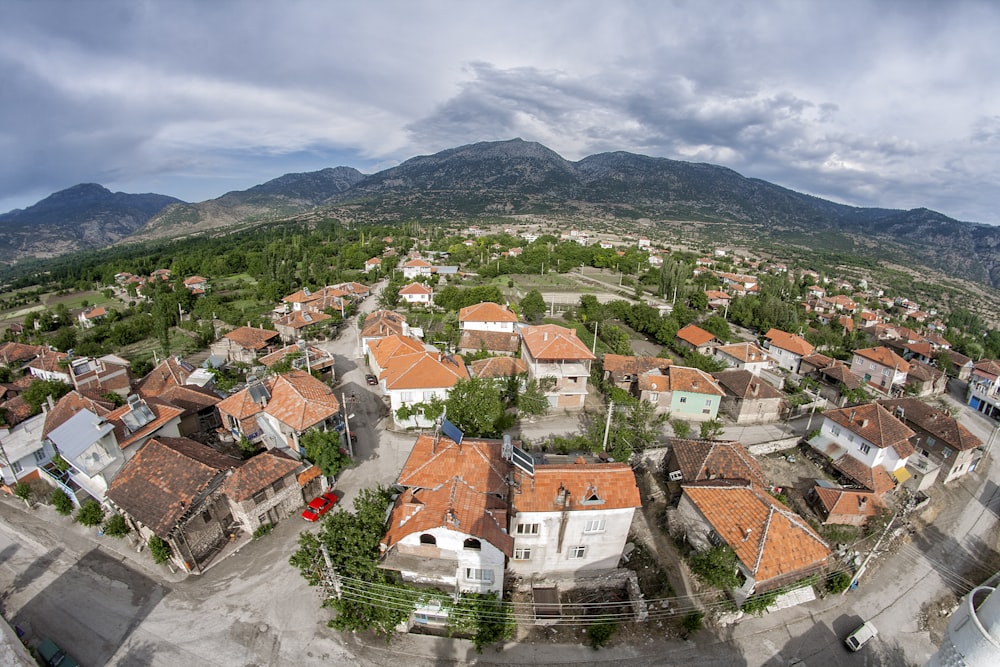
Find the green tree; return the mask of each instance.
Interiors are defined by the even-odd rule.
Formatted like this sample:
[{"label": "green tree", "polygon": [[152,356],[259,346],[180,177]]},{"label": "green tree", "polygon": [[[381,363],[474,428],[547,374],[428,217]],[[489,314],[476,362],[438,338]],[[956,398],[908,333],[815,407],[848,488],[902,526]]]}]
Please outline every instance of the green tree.
[{"label": "green tree", "polygon": [[723,544],[695,554],[691,556],[690,562],[691,570],[707,583],[722,590],[729,590],[739,587],[739,580],[737,575],[738,563],[735,553],[728,545]]},{"label": "green tree", "polygon": [[535,416],[546,415],[549,409],[549,402],[546,394],[555,384],[555,378],[533,378],[526,381],[524,389],[517,395],[516,406],[520,413]]},{"label": "green tree", "polygon": [[305,450],[307,458],[317,466],[323,474],[329,477],[334,477],[352,464],[351,458],[340,451],[342,438],[339,432],[333,431],[322,431],[315,429],[311,429],[302,436],[301,443]]},{"label": "green tree", "polygon": [[30,485],[24,482],[17,482],[14,487],[14,495],[25,502],[26,506],[30,507],[30,501],[33,494]]},{"label": "green tree", "polygon": [[485,646],[513,637],[516,627],[511,607],[498,598],[495,593],[480,594],[466,593],[449,610],[449,626],[455,631],[470,635],[477,653],[481,653]]},{"label": "green tree", "polygon": [[687,439],[690,436],[692,429],[691,425],[686,421],[679,419],[670,420],[670,424],[675,438]]},{"label": "green tree", "polygon": [[122,538],[127,535],[131,530],[130,526],[122,516],[118,514],[113,514],[104,521],[102,529],[105,535],[117,538]]},{"label": "green tree", "polygon": [[700,428],[700,439],[707,440],[715,439],[723,433],[724,428],[723,423],[720,419],[716,418],[701,423]]},{"label": "green tree", "polygon": [[104,510],[102,506],[94,500],[87,500],[81,506],[74,517],[74,521],[88,527],[96,526],[101,524],[104,518]]},{"label": "green tree", "polygon": [[523,316],[529,321],[538,321],[545,313],[547,309],[543,296],[537,289],[533,289],[526,294],[524,298],[520,301],[520,305]]},{"label": "green tree", "polygon": [[50,495],[50,500],[54,508],[59,515],[67,516],[71,514],[74,508],[74,504],[68,495],[61,488],[55,488]]},{"label": "green tree", "polygon": [[480,378],[461,379],[452,387],[446,400],[447,412],[447,419],[453,423],[467,435],[474,437],[494,437],[499,435],[498,427],[504,414],[504,406],[500,396],[500,392],[495,383],[488,379]]},{"label": "green tree", "polygon": [[34,380],[24,391],[21,396],[31,409],[33,415],[40,413],[42,404],[46,402],[47,397],[51,396],[55,402],[57,401],[72,390],[72,386],[58,380]]},{"label": "green tree", "polygon": [[156,564],[162,564],[166,563],[170,560],[172,552],[169,543],[154,534],[148,539],[147,543],[151,556]]}]

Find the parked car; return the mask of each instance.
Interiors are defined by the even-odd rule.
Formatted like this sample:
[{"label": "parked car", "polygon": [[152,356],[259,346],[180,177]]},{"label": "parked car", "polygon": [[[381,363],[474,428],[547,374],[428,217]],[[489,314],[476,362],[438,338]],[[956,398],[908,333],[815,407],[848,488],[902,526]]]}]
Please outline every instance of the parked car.
[{"label": "parked car", "polygon": [[874,625],[870,622],[866,621],[859,627],[846,637],[845,642],[848,648],[852,651],[858,651],[866,644],[877,636],[878,632]]},{"label": "parked car", "polygon": [[38,653],[48,666],[53,667],[78,667],[78,663],[50,639],[45,639],[40,642],[36,648]]},{"label": "parked car", "polygon": [[366,383],[369,385],[378,385],[379,381],[377,377],[373,374],[365,374]]},{"label": "parked car", "polygon": [[339,501],[340,496],[334,492],[328,491],[315,498],[309,502],[306,508],[302,513],[302,517],[306,520],[311,522],[315,522],[330,510]]}]

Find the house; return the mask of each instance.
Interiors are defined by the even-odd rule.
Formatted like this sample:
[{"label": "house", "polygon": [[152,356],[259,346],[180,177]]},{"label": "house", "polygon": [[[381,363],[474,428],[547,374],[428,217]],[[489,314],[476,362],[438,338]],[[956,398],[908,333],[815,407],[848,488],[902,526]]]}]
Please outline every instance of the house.
[{"label": "house", "polygon": [[738,606],[751,595],[777,590],[818,573],[827,565],[831,552],[827,545],[805,520],[776,499],[764,489],[754,484],[731,484],[723,480],[684,485],[677,513],[688,542],[699,552],[724,543],[736,554],[739,580],[744,581],[739,588],[731,592]]},{"label": "house", "polygon": [[519,477],[519,488],[510,495],[510,535],[514,536],[513,553],[507,567],[511,572],[521,576],[540,577],[591,570],[610,570],[617,567],[626,543],[635,510],[641,506],[641,498],[632,469],[627,463],[587,463],[581,456],[574,464],[554,465],[535,465],[531,475],[515,467],[515,476]]},{"label": "house", "polygon": [[107,310],[102,306],[97,307],[87,308],[78,315],[78,320],[82,328],[86,328],[88,329],[103,321],[107,314]]},{"label": "house", "polygon": [[604,380],[613,383],[616,387],[633,394],[638,394],[637,386],[640,375],[656,370],[661,370],[672,364],[672,359],[647,356],[629,356],[606,353],[601,360],[604,373]]},{"label": "house", "polygon": [[[924,488],[934,482],[948,483],[976,470],[985,454],[985,444],[948,413],[937,409],[915,398],[908,397],[878,402],[915,433],[910,440],[916,453],[908,459],[907,468],[917,480],[919,488]],[[929,478],[926,484],[919,478]]]},{"label": "house", "polygon": [[68,384],[72,384],[68,369],[68,357],[66,353],[55,351],[43,346],[40,354],[27,364],[26,368],[32,377],[42,380],[55,380]]},{"label": "house", "polygon": [[970,373],[966,397],[968,405],[982,413],[995,419],[1000,419],[1000,362],[992,360],[981,360],[975,363]]},{"label": "house", "polygon": [[52,463],[42,469],[78,504],[82,502],[84,493],[102,503],[109,484],[125,462],[125,457],[115,437],[115,424],[85,409],[78,412],[48,434],[48,440],[60,456],[69,466],[67,470],[59,470]]},{"label": "house", "polygon": [[694,421],[709,421],[717,417],[724,391],[710,374],[695,368],[670,365],[663,368],[640,374],[637,383],[639,398],[653,404],[656,408],[657,413],[669,412],[675,418]]},{"label": "house", "polygon": [[502,444],[496,440],[462,439],[461,444],[442,436],[421,435],[417,439],[396,483],[404,489],[392,506],[384,535],[380,543],[380,567],[398,571],[404,581],[441,586],[446,591],[502,594],[506,559],[513,555],[514,539],[507,529],[509,465],[502,459]]},{"label": "house", "polygon": [[129,361],[115,355],[105,355],[99,358],[93,358],[85,357],[72,359],[67,366],[74,388],[79,391],[91,391],[97,394],[114,393],[124,398],[132,392],[132,379]]},{"label": "house", "polygon": [[233,330],[226,333],[216,342],[211,345],[211,354],[223,357],[227,363],[236,363],[255,364],[259,355],[268,352],[276,342],[279,335],[277,331],[245,326]]},{"label": "house", "polygon": [[517,316],[509,307],[490,302],[482,302],[459,310],[459,323],[461,334],[457,350],[461,353],[474,353],[484,350],[495,354],[512,355],[517,354],[520,338],[517,332]]},{"label": "house", "polygon": [[833,467],[849,479],[880,496],[893,490],[897,483],[905,482],[910,476],[905,467],[914,450],[909,440],[916,434],[877,402],[824,412],[820,432],[809,441],[809,445],[831,459]]},{"label": "house", "polygon": [[271,385],[269,395],[265,400],[266,404],[263,409],[256,417],[256,421],[262,432],[263,442],[268,449],[283,450],[298,459],[305,453],[299,438],[310,429],[343,431],[343,424],[339,402],[330,387],[303,370],[293,370],[276,377]]},{"label": "house", "polygon": [[866,387],[861,379],[851,373],[848,365],[838,360],[832,360],[830,365],[819,370],[815,375],[820,382],[820,396],[838,405],[844,405],[848,400],[848,396],[854,396],[854,402],[857,402],[857,391]]},{"label": "house", "polygon": [[113,423],[115,442],[127,461],[150,439],[156,436],[179,437],[181,420],[184,409],[168,403],[158,397],[146,399],[134,394],[128,397],[126,403],[106,415],[107,422]]},{"label": "house", "polygon": [[209,287],[207,278],[195,275],[187,278],[183,280],[184,287],[194,295],[203,295]]},{"label": "house", "polygon": [[[470,378],[462,357],[424,351],[409,354],[398,354],[390,357],[380,378],[383,388],[390,400],[390,410],[396,425],[403,427],[407,426],[426,427],[433,425],[433,421],[425,416],[420,406],[436,399],[446,400],[450,390],[457,382]],[[400,417],[399,410],[404,407],[417,412],[408,417]]]},{"label": "house", "polygon": [[354,281],[350,282],[339,283],[332,286],[331,289],[338,290],[343,293],[349,298],[356,302],[366,299],[371,293],[371,289],[365,285]]},{"label": "house", "polygon": [[517,378],[527,375],[527,365],[523,359],[504,356],[490,357],[471,362],[468,366],[471,376],[475,377],[502,381],[512,377]]},{"label": "house", "polygon": [[972,370],[974,366],[972,359],[953,350],[949,349],[942,349],[936,356],[941,367],[949,376],[954,377],[962,381],[967,381],[970,379]]},{"label": "house", "polygon": [[773,367],[774,362],[768,354],[754,342],[744,342],[717,346],[712,349],[712,356],[729,366],[739,370],[746,370],[755,375],[759,376],[762,371],[766,371]]},{"label": "house", "polygon": [[404,316],[389,310],[379,310],[367,315],[364,319],[363,327],[360,335],[362,342],[362,353],[365,355],[369,354],[371,341],[393,335],[397,335],[405,337],[411,337],[410,329]]},{"label": "house", "polygon": [[29,418],[13,426],[6,427],[0,426],[0,481],[10,492],[17,483],[30,481],[40,477],[39,469],[51,461],[55,453],[53,446],[44,437],[43,430],[46,418],[44,413]]},{"label": "house", "polygon": [[420,277],[430,277],[432,274],[432,265],[421,259],[411,259],[398,267],[402,270],[404,279],[411,280]]},{"label": "house", "polygon": [[823,519],[823,525],[837,524],[842,525],[863,526],[873,517],[885,510],[885,505],[875,493],[869,490],[847,489],[821,479],[808,493],[807,500],[813,508]]},{"label": "house", "polygon": [[180,421],[177,425],[177,431],[181,437],[189,437],[199,434],[214,433],[222,424],[215,406],[222,400],[218,394],[207,388],[191,385],[187,385],[179,387],[171,387],[167,389],[156,398],[150,398],[148,402],[155,413],[158,405],[165,403],[181,411],[179,417]]},{"label": "house", "polygon": [[223,432],[234,440],[239,441],[244,438],[251,443],[258,443],[263,440],[264,432],[257,422],[257,418],[262,412],[270,398],[270,390],[274,383],[273,379],[263,382],[254,378],[248,382],[247,387],[240,391],[225,398],[216,405]]},{"label": "house", "polygon": [[591,362],[596,358],[579,339],[573,330],[557,325],[521,326],[522,347],[521,354],[528,367],[529,377],[533,379],[551,378],[555,380],[554,385],[546,391],[550,407],[578,410],[583,408],[587,393],[587,382],[589,378]]},{"label": "house", "polygon": [[711,355],[713,344],[717,344],[719,341],[713,334],[693,324],[688,324],[679,330],[675,337],[680,342],[680,346],[697,352],[701,354]]},{"label": "house", "polygon": [[758,424],[775,422],[780,419],[785,408],[784,394],[747,370],[731,370],[712,374],[725,393],[720,402],[720,410],[728,415],[738,424]]},{"label": "house", "polygon": [[429,306],[433,304],[433,290],[429,287],[421,283],[414,282],[402,287],[399,291],[399,295],[408,305]]},{"label": "house", "polygon": [[894,387],[904,385],[911,365],[897,354],[885,346],[871,348],[859,349],[854,351],[850,368],[851,373],[860,378],[870,387],[886,395],[892,395]]},{"label": "house", "polygon": [[187,571],[200,572],[228,540],[234,527],[230,505],[224,494],[224,485],[231,474],[243,464],[241,460],[228,456],[188,438],[158,438],[150,441],[121,470],[107,490],[108,501],[122,514],[144,542],[155,535],[169,544],[173,564]]},{"label": "house", "polygon": [[705,294],[707,299],[707,306],[713,309],[727,309],[731,301],[732,297],[726,292],[718,290],[705,290]]},{"label": "house", "polygon": [[299,480],[304,479],[317,482],[308,485],[318,493],[319,475],[305,474],[314,466],[295,459],[280,451],[268,450],[244,462],[232,472],[221,487],[229,503],[233,518],[245,531],[252,533],[265,524],[273,524],[300,511],[304,500],[314,494],[303,489]]},{"label": "house", "polygon": [[728,480],[741,483],[752,483],[766,488],[768,486],[765,474],[757,461],[742,444],[736,441],[700,440],[673,438],[668,440],[669,448],[669,456],[666,460],[665,469],[672,502],[675,506],[682,494],[682,485],[719,480]]},{"label": "house", "polygon": [[323,323],[332,320],[332,316],[322,312],[293,311],[274,320],[275,327],[282,340],[288,344],[318,331]]},{"label": "house", "polygon": [[372,271],[380,272],[381,268],[382,260],[378,257],[374,257],[367,260],[366,261],[363,269],[365,273],[369,273]]},{"label": "house", "polygon": [[379,378],[383,377],[384,371],[392,357],[407,354],[420,353],[426,351],[425,346],[420,342],[412,338],[395,334],[373,340],[369,347],[368,364],[373,373]]},{"label": "house", "polygon": [[764,335],[768,342],[767,350],[774,359],[776,365],[793,373],[798,373],[801,359],[814,351],[814,346],[806,341],[802,336],[786,332],[773,328]]},{"label": "house", "polygon": [[272,352],[260,358],[259,363],[270,369],[288,360],[292,368],[305,370],[309,372],[315,371],[326,374],[329,379],[333,379],[335,360],[333,354],[319,347],[306,345],[304,341],[300,341],[295,345],[288,345]]},{"label": "house", "polygon": [[39,356],[47,349],[45,346],[24,344],[15,342],[0,343],[0,362],[9,368],[14,369],[19,369],[24,365]]},{"label": "house", "polygon": [[917,397],[922,397],[942,394],[947,391],[947,376],[943,371],[932,365],[916,361],[911,361],[906,381],[906,390]]},{"label": "house", "polygon": [[50,396],[47,408],[43,405],[43,411],[45,418],[42,436],[46,439],[50,432],[64,423],[81,410],[87,409],[99,417],[106,418],[116,407],[112,402],[100,396],[96,396],[89,392],[84,393],[74,389],[66,394],[53,404]]},{"label": "house", "polygon": [[177,356],[167,358],[141,379],[136,387],[136,393],[148,398],[157,396],[171,386],[185,386],[196,369],[191,364]]}]

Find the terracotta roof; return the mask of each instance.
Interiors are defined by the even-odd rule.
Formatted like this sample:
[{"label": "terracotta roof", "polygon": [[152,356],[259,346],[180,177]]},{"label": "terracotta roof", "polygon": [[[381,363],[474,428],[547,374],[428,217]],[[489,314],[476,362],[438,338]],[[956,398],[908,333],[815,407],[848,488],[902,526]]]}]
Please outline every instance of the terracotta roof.
[{"label": "terracotta roof", "polygon": [[905,373],[909,371],[910,364],[890,349],[884,346],[854,350],[854,354],[874,362],[888,368],[894,368],[900,372]]},{"label": "terracotta roof", "polygon": [[745,342],[718,346],[714,348],[716,353],[722,353],[743,363],[755,363],[766,362],[770,360],[770,356],[754,342]]},{"label": "terracotta roof", "polygon": [[506,501],[508,487],[506,479],[511,467],[501,456],[502,441],[464,438],[461,447],[449,438],[420,435],[399,475],[398,484],[407,488],[394,505],[383,543],[391,547],[407,535],[439,527],[445,527],[484,539],[510,556],[513,549],[513,538],[506,533]]},{"label": "terracotta roof", "polygon": [[520,341],[520,336],[516,333],[494,331],[464,330],[461,335],[458,345],[458,350],[482,350],[513,353],[517,351]]},{"label": "terracotta roof", "polygon": [[822,506],[828,515],[840,515],[870,517],[875,515],[884,505],[878,495],[871,491],[866,491],[851,489],[833,488],[815,485],[814,490]]},{"label": "terracotta roof", "polygon": [[672,359],[648,356],[631,356],[611,354],[605,354],[602,359],[602,365],[605,373],[610,374],[614,382],[619,383],[635,381],[642,374],[655,369],[663,369],[672,364]]},{"label": "terracotta roof", "polygon": [[577,336],[574,330],[551,324],[521,327],[520,332],[525,345],[533,359],[540,361],[573,360],[592,360],[596,358]]},{"label": "terracotta roof", "polygon": [[823,354],[814,352],[814,353],[804,356],[800,361],[801,364],[806,364],[818,369],[826,368],[833,363],[834,359]]},{"label": "terracotta roof", "polygon": [[424,268],[432,266],[427,262],[421,259],[413,259],[403,264],[400,268]]},{"label": "terracotta roof", "polygon": [[410,283],[399,290],[399,295],[425,295],[433,293],[433,289],[421,283]]},{"label": "terracotta roof", "polygon": [[207,279],[201,276],[196,275],[184,279],[183,284],[187,286],[200,284],[201,283],[207,282]]},{"label": "terracotta roof", "polygon": [[282,298],[282,302],[287,303],[308,303],[316,299],[318,295],[307,289],[303,289]]},{"label": "terracotta roof", "polygon": [[102,306],[98,306],[100,307],[95,307],[84,310],[82,314],[85,319],[95,319],[99,317],[103,317],[107,315],[107,310]]},{"label": "terracotta roof", "polygon": [[942,351],[952,362],[956,367],[960,368],[972,364],[972,359],[954,350],[947,349]]},{"label": "terracotta roof", "polygon": [[500,378],[520,375],[528,371],[527,366],[523,359],[504,356],[498,356],[479,360],[472,362],[468,365],[471,375],[480,378]]},{"label": "terracotta roof", "polygon": [[923,382],[934,382],[944,376],[944,372],[935,367],[925,363],[917,361],[911,361],[909,370],[907,376],[907,385],[912,381]]},{"label": "terracotta roof", "polygon": [[298,345],[288,345],[260,358],[259,357],[258,362],[269,368],[285,359],[285,357],[291,354],[299,354],[299,358],[305,362],[305,355],[308,354],[309,366],[312,370],[321,370],[335,365],[335,359],[332,354],[320,348],[313,346],[307,346],[305,354]]},{"label": "terracotta roof", "polygon": [[69,357],[66,353],[50,350],[47,348],[43,347],[39,356],[33,359],[27,364],[28,368],[32,368],[49,372],[59,372],[68,374],[68,368],[61,367],[60,362],[64,361]]},{"label": "terracotta roof", "polygon": [[493,302],[484,302],[459,309],[459,322],[517,322],[518,318],[516,314],[507,307]]},{"label": "terracotta roof", "polygon": [[696,506],[718,535],[730,546],[758,584],[777,578],[824,565],[832,552],[806,521],[758,486],[733,486],[685,485],[682,490]]},{"label": "terracotta roof", "polygon": [[0,363],[11,365],[28,362],[41,354],[45,346],[30,345],[14,342],[7,342],[0,344]]},{"label": "terracotta roof", "polygon": [[823,412],[823,416],[851,431],[877,447],[884,449],[890,447],[903,459],[915,452],[909,440],[915,433],[878,403],[870,403],[861,405]]},{"label": "terracotta roof", "polygon": [[696,347],[700,347],[716,339],[715,335],[693,324],[688,324],[682,328],[677,332],[676,337]]},{"label": "terracotta roof", "polygon": [[267,450],[242,463],[225,482],[223,488],[226,495],[236,502],[242,502],[250,498],[257,493],[269,487],[277,481],[295,473],[302,467],[301,463],[282,452],[275,450]]},{"label": "terracotta roof", "polygon": [[392,311],[380,310],[372,313],[366,316],[364,322],[364,327],[361,334],[363,338],[371,338],[382,337],[394,334],[402,335],[403,331],[403,324],[406,320],[405,316],[399,314]]},{"label": "terracotta roof", "polygon": [[319,468],[315,466],[309,466],[306,470],[298,474],[296,477],[297,482],[300,487],[305,487],[310,482],[318,477],[322,474]]},{"label": "terracotta roof", "polygon": [[237,344],[241,347],[245,349],[257,351],[267,347],[268,343],[279,335],[278,332],[269,330],[243,326],[238,328],[223,335],[223,337]]},{"label": "terracotta roof", "polygon": [[[264,406],[254,401],[248,388],[245,388],[240,391],[225,398],[216,405],[217,411],[230,415],[239,420],[254,416],[262,411]],[[275,380],[272,379],[265,382],[264,385],[270,395]]]},{"label": "terracotta roof", "polygon": [[1000,363],[994,360],[986,359],[974,363],[974,370],[980,374],[990,376],[994,379],[1000,376]]},{"label": "terracotta roof", "polygon": [[88,409],[99,417],[105,418],[114,409],[114,404],[105,399],[88,395],[74,389],[58,400],[53,408],[48,410],[42,432],[42,437],[47,437],[49,433],[60,426],[82,409]]},{"label": "terracotta roof", "polygon": [[418,340],[400,335],[394,334],[376,340],[369,344],[369,350],[374,360],[379,367],[384,369],[393,356],[424,352],[424,346]]},{"label": "terracotta roof", "polygon": [[178,387],[171,387],[162,393],[158,398],[182,409],[187,413],[197,412],[216,405],[222,400],[214,391],[198,386],[186,385]]},{"label": "terracotta roof", "polygon": [[377,257],[373,257],[365,261],[366,265],[380,265],[381,263],[381,259]]},{"label": "terracotta roof", "polygon": [[146,397],[157,396],[171,386],[183,386],[194,369],[191,365],[180,360],[176,357],[168,357],[145,376],[138,384],[136,391]]},{"label": "terracotta roof", "polygon": [[718,479],[741,480],[767,487],[767,479],[761,467],[740,442],[731,441],[696,440],[672,438],[667,441],[677,459],[683,482],[688,483]]},{"label": "terracotta roof", "polygon": [[873,468],[867,466],[859,460],[846,453],[831,462],[833,467],[855,482],[881,496],[895,489],[895,481],[882,465],[878,465]]},{"label": "terracotta roof", "polygon": [[[513,509],[517,512],[545,512],[560,511],[565,508],[574,511],[608,510],[641,507],[641,499],[633,471],[627,463],[579,463],[560,465],[547,464],[535,466],[534,476],[522,475],[520,493],[513,496]],[[564,505],[560,500],[562,491],[568,492],[568,505]]]},{"label": "terracotta roof", "polygon": [[808,355],[814,351],[814,346],[806,341],[803,337],[773,328],[766,333],[764,337],[770,340],[772,346],[785,350],[797,355],[802,356]]},{"label": "terracotta roof", "polygon": [[107,415],[106,420],[113,424],[116,439],[120,448],[123,450],[134,444],[140,443],[173,420],[178,419],[183,414],[184,410],[161,400],[157,397],[142,400],[153,414],[153,419],[130,433],[123,418],[133,410],[129,403],[119,407]]},{"label": "terracotta roof", "polygon": [[820,374],[825,376],[833,383],[842,384],[848,389],[857,389],[863,387],[864,383],[857,376],[850,372],[850,368],[842,362],[836,361],[830,365],[819,370]]},{"label": "terracotta roof", "polygon": [[296,330],[317,324],[324,321],[332,319],[332,316],[322,312],[312,312],[294,311],[275,320],[275,326],[285,326]]},{"label": "terracotta roof", "polygon": [[699,369],[672,365],[661,369],[641,374],[638,381],[638,389],[645,391],[670,392],[677,391],[707,395],[724,396],[725,392],[711,375]]},{"label": "terracotta roof", "polygon": [[718,383],[724,390],[726,394],[743,399],[780,399],[784,397],[783,393],[747,370],[731,370],[712,374]]},{"label": "terracotta roof", "polygon": [[187,438],[154,438],[147,443],[122,468],[111,483],[107,492],[108,498],[130,515],[147,526],[160,538],[168,538],[183,516],[219,476],[240,466],[242,462]]},{"label": "terracotta roof", "polygon": [[448,388],[454,386],[459,380],[468,379],[469,374],[461,357],[444,355],[431,352],[421,352],[390,357],[383,376],[386,390],[430,389],[435,388]]},{"label": "terracotta roof", "polygon": [[953,449],[960,451],[964,451],[981,446],[983,442],[948,413],[937,409],[915,398],[902,398],[878,401],[878,403],[893,413],[898,418],[908,424],[912,424],[927,432]]},{"label": "terracotta roof", "polygon": [[297,432],[301,432],[330,418],[340,410],[340,404],[333,392],[328,386],[305,371],[293,370],[276,378],[271,391],[271,397],[263,411]]},{"label": "terracotta roof", "polygon": [[4,419],[9,426],[13,426],[23,421],[32,416],[32,407],[19,395],[9,399],[2,404],[3,410],[0,416],[0,424]]}]

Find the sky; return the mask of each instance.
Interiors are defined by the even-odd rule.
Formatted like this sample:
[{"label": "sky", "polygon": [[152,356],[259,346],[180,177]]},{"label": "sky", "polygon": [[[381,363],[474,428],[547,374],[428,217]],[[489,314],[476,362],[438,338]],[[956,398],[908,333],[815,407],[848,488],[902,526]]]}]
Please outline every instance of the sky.
[{"label": "sky", "polygon": [[541,143],[570,161],[612,150],[726,166],[742,174],[845,204],[904,209],[926,207],[961,220],[1000,225],[1000,3],[990,0],[768,1],[488,0],[466,1],[124,0],[2,0],[0,18],[0,211],[23,208],[60,189],[93,181],[115,191],[161,193],[198,203],[284,175],[344,165],[369,174],[419,156],[470,143],[520,138]]}]

